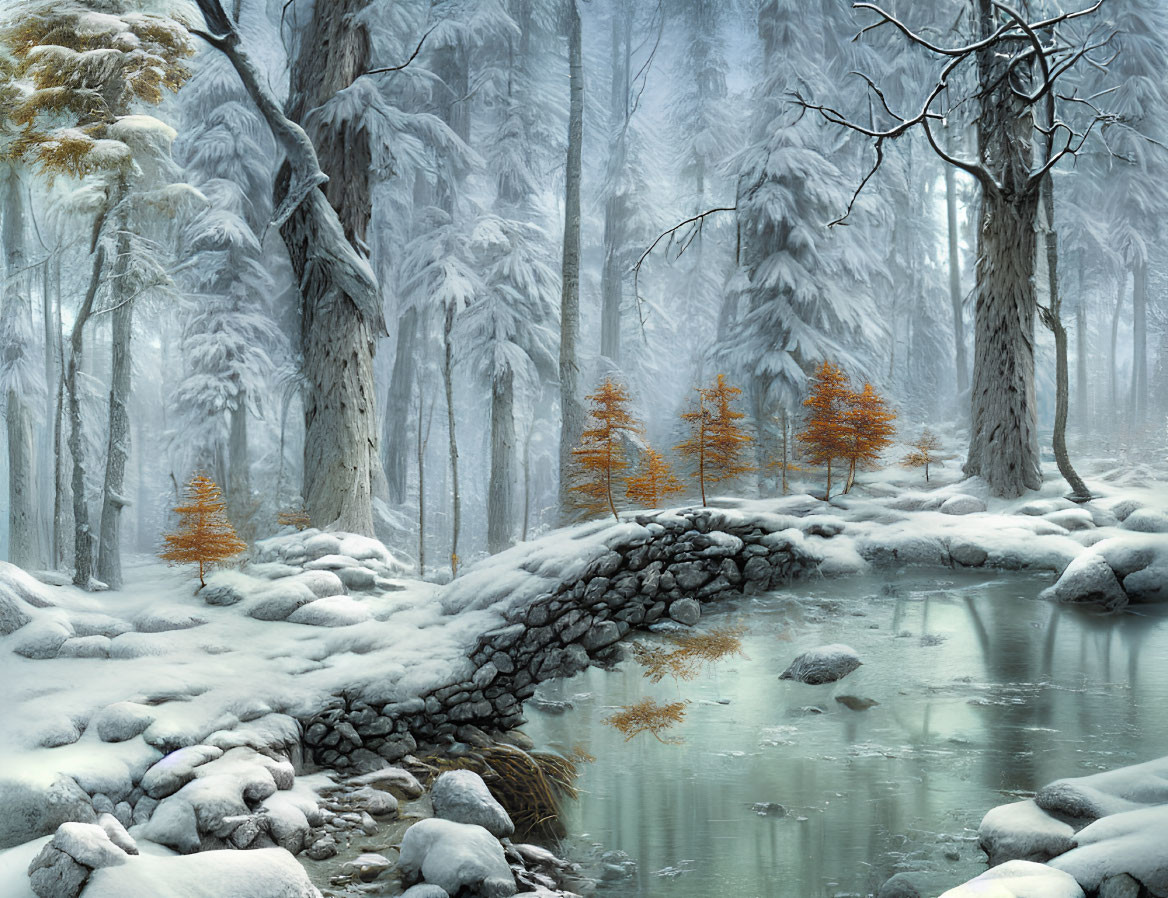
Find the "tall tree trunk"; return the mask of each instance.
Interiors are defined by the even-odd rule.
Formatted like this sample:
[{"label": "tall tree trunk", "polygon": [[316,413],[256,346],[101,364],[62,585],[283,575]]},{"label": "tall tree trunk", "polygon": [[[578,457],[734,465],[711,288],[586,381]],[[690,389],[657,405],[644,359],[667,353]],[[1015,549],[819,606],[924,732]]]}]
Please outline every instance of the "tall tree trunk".
[{"label": "tall tree trunk", "polygon": [[[1024,65],[1005,72],[1006,60],[991,46],[977,54],[978,78],[983,88],[978,124],[978,155],[1001,187],[981,189],[974,366],[971,393],[971,435],[965,474],[984,477],[994,495],[1011,498],[1041,486],[1034,373],[1034,320],[1037,308],[1035,281],[1037,190],[1030,180],[1033,154],[1032,116],[1021,94],[1029,79]],[[996,26],[996,11],[989,0],[976,0],[982,36],[990,34]]]},{"label": "tall tree trunk", "polygon": [[1109,376],[1110,407],[1112,419],[1111,423],[1114,430],[1118,429],[1120,421],[1118,386],[1118,332],[1126,285],[1126,272],[1120,271],[1116,301],[1111,320],[1109,352]]},{"label": "tall tree trunk", "polygon": [[[27,397],[20,390],[9,388],[6,395],[9,478],[9,545],[8,560],[19,567],[31,568],[39,565],[36,483],[35,474],[35,432],[32,413]],[[14,167],[8,165],[3,207],[3,237],[5,289],[0,315],[8,319],[8,344],[2,347],[5,357],[1,361],[19,370],[28,364],[20,360],[29,352],[31,309],[24,242],[26,226],[22,184]]]},{"label": "tall tree trunk", "polygon": [[131,441],[127,405],[130,393],[132,364],[131,351],[133,320],[133,303],[126,284],[131,250],[128,218],[124,210],[116,213],[117,240],[116,255],[112,269],[110,298],[114,308],[111,314],[111,376],[108,415],[108,434],[97,570],[97,577],[113,589],[121,588],[123,582],[121,556],[121,512],[128,503],[125,490],[125,468]]},{"label": "tall tree trunk", "polygon": [[566,521],[571,506],[569,486],[573,447],[577,444],[584,427],[584,410],[579,398],[579,371],[577,361],[579,317],[581,195],[583,120],[584,95],[581,22],[575,0],[567,0],[570,89],[568,142],[565,181],[565,217],[562,265],[561,323],[559,358],[561,421],[559,455],[559,502],[561,519]]},{"label": "tall tree trunk", "polygon": [[65,378],[66,367],[64,351],[64,339],[61,306],[61,285],[60,254],[54,263],[54,310],[56,341],[55,348],[59,373],[56,379],[56,394],[53,429],[54,476],[55,480],[53,523],[53,568],[59,570],[72,564],[73,553],[64,534],[72,528],[71,497],[69,479],[66,473],[63,446],[64,434]]},{"label": "tall tree trunk", "polygon": [[1075,314],[1076,349],[1076,422],[1081,435],[1088,431],[1090,416],[1090,400],[1088,380],[1087,296],[1085,286],[1085,254],[1078,253],[1078,287],[1079,293]]},{"label": "tall tree trunk", "polygon": [[388,482],[389,502],[398,506],[406,500],[408,485],[408,421],[413,389],[416,380],[414,350],[419,335],[417,307],[411,306],[399,318],[395,354],[383,424],[383,464]]},{"label": "tall tree trunk", "polygon": [[608,124],[611,144],[607,178],[612,189],[605,202],[603,249],[604,253],[601,277],[602,308],[601,313],[601,355],[615,363],[620,362],[621,319],[623,267],[621,263],[625,235],[624,226],[627,218],[626,199],[619,186],[623,181],[622,173],[627,163],[627,131],[628,125],[632,6],[624,2],[624,10],[613,10],[611,42],[611,86]]},{"label": "tall tree trunk", "polygon": [[248,441],[247,410],[246,394],[241,391],[237,399],[237,406],[230,411],[230,425],[228,447],[228,472],[227,511],[230,519],[241,538],[250,543],[256,536],[253,518]]},{"label": "tall tree trunk", "polygon": [[530,465],[532,437],[535,429],[533,420],[528,423],[527,433],[525,437],[522,463],[523,469],[523,510],[521,534],[521,541],[526,541],[528,537],[530,517],[531,481]]},{"label": "tall tree trunk", "polygon": [[461,519],[461,502],[458,467],[458,453],[456,433],[456,420],[453,395],[453,372],[452,333],[455,316],[453,306],[448,306],[444,319],[443,340],[444,353],[443,368],[443,377],[447,411],[447,421],[449,445],[449,456],[452,488],[451,492],[452,506],[452,530],[450,560],[452,577],[457,574],[459,563],[458,547]]},{"label": "tall tree trunk", "polygon": [[[321,170],[329,180],[297,207],[280,229],[299,282],[302,302],[301,345],[307,389],[305,396],[304,500],[313,525],[373,536],[372,497],[380,464],[373,365],[376,338],[384,328],[376,282],[366,263],[356,284],[338,279],[336,270],[321,271],[312,256],[317,253],[335,254],[334,235],[321,232],[325,215],[314,205],[326,197],[352,251],[365,262],[366,231],[371,213],[371,149],[368,142],[321,127],[311,135]],[[369,0],[339,0],[315,6],[292,70],[287,116],[304,126],[309,112],[323,104],[369,69],[370,41],[361,16]],[[279,198],[285,199],[290,175],[287,165],[276,185]]]},{"label": "tall tree trunk", "polygon": [[513,544],[513,517],[514,450],[516,438],[514,416],[513,373],[508,369],[493,379],[492,388],[490,436],[491,465],[488,492],[488,516],[487,529],[488,551],[494,554]]},{"label": "tall tree trunk", "polygon": [[417,408],[416,461],[418,473],[418,575],[420,579],[425,577],[425,450],[428,439],[428,432],[424,437],[422,424],[423,404],[421,390],[419,385],[417,401]]},{"label": "tall tree trunk", "polygon": [[956,379],[958,394],[963,395],[969,388],[968,365],[966,354],[966,341],[964,327],[963,298],[961,288],[959,226],[957,210],[957,193],[954,167],[944,164],[946,193],[948,237],[948,272],[949,292],[954,332]]},{"label": "tall tree trunk", "polygon": [[1056,346],[1056,406],[1052,446],[1059,471],[1070,486],[1075,499],[1088,500],[1092,495],[1071,464],[1066,444],[1066,429],[1069,407],[1069,380],[1067,334],[1061,318],[1061,299],[1058,270],[1058,250],[1052,179],[1048,176],[1044,179],[1043,192],[1044,230],[1049,294],[1048,305],[1041,310],[1043,322],[1053,333]]},{"label": "tall tree trunk", "polygon": [[1131,431],[1133,435],[1140,435],[1146,427],[1148,399],[1147,328],[1147,262],[1141,258],[1134,264],[1132,273],[1133,287],[1132,291],[1133,313],[1133,361],[1131,394],[1129,402],[1130,410]]}]

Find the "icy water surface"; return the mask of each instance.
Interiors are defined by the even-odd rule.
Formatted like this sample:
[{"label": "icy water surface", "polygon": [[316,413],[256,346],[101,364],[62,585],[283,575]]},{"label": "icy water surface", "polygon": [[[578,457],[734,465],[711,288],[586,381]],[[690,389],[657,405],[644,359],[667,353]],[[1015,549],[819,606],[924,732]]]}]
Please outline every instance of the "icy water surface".
[{"label": "icy water surface", "polygon": [[[928,870],[937,893],[985,869],[976,844],[976,827],[988,808],[1027,794],[1049,781],[1150,759],[1168,753],[1168,620],[1164,615],[1102,617],[1036,600],[1045,581],[1032,575],[975,576],[946,571],[819,581],[706,613],[702,627],[740,621],[750,627],[743,643],[749,659],[732,659],[696,683],[651,685],[631,660],[612,673],[593,668],[570,680],[541,687],[542,697],[571,701],[574,709],[558,715],[529,710],[527,731],[538,743],[568,750],[579,744],[597,759],[581,773],[581,798],[568,809],[569,853],[582,860],[618,848],[637,862],[636,876],[612,882],[605,895],[674,898],[803,898],[869,894],[897,870]],[[662,744],[645,734],[628,743],[602,721],[618,706],[648,696],[675,701],[679,694],[691,701],[685,722],[675,729],[683,744]],[[777,679],[792,658],[804,649],[837,641],[858,650],[864,666],[835,684],[810,686]],[[839,697],[875,700],[868,710],[851,710]],[[768,801],[783,806],[763,815],[754,805]]]}]

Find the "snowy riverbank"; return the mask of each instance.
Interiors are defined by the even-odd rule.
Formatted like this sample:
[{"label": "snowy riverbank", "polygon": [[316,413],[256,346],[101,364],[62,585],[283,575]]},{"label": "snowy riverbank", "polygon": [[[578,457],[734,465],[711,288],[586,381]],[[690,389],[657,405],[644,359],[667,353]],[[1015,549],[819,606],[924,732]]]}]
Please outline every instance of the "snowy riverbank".
[{"label": "snowy riverbank", "polygon": [[[952,482],[928,491],[880,480],[828,505],[805,495],[769,500],[720,500],[710,510],[686,509],[578,525],[491,557],[445,588],[405,577],[402,566],[374,540],[308,532],[261,542],[255,560],[242,571],[220,572],[198,596],[185,573],[144,561],[129,571],[127,590],[94,594],[41,582],[7,565],[0,565],[0,677],[9,687],[2,702],[7,725],[0,732],[0,848],[20,847],[5,855],[4,871],[65,820],[115,819],[143,844],[187,853],[232,847],[308,849],[326,835],[319,801],[296,775],[306,743],[326,765],[361,774],[412,755],[420,741],[460,739],[459,728],[496,719],[516,726],[531,682],[577,669],[630,629],[665,616],[693,624],[703,602],[747,590],[764,590],[792,576],[833,575],[907,565],[1007,568],[1063,576],[1048,596],[1117,610],[1130,603],[1168,599],[1168,524],[1162,488],[1139,483],[1140,471],[1098,469],[1098,499],[1081,506],[1060,498],[1060,484],[1051,478],[1042,493],[1013,501],[991,499],[978,481]],[[503,668],[518,661],[528,666],[529,680]]]}]

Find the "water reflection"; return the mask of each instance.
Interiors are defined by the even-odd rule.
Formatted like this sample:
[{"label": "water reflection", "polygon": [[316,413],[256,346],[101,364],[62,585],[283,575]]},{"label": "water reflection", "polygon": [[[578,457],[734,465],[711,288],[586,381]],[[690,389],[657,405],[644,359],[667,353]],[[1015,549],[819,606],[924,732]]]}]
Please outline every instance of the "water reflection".
[{"label": "water reflection", "polygon": [[[576,709],[559,717],[531,713],[530,734],[539,742],[567,749],[582,742],[597,759],[581,776],[582,799],[570,809],[568,824],[581,852],[589,845],[623,849],[640,863],[638,875],[609,894],[687,898],[866,894],[899,868],[932,870],[941,884],[977,874],[983,862],[972,835],[985,809],[1050,780],[1157,757],[1168,743],[1168,720],[1158,711],[1168,700],[1168,620],[1161,616],[1100,617],[1049,605],[1034,598],[1043,584],[1017,574],[988,580],[952,572],[888,580],[874,577],[826,582],[741,603],[723,614],[749,623],[745,658],[723,664],[716,682],[650,685],[631,661],[615,672],[592,670],[551,687],[551,697],[573,700]],[[601,722],[614,707],[648,695],[671,701],[680,693],[691,700],[680,745],[663,745],[645,736],[629,743]],[[858,649],[865,665],[835,685],[812,687],[776,678],[795,654],[813,645],[839,641]],[[870,710],[854,711],[834,700],[841,695],[878,701]],[[760,816],[751,806],[757,802],[779,802],[787,816]]]}]

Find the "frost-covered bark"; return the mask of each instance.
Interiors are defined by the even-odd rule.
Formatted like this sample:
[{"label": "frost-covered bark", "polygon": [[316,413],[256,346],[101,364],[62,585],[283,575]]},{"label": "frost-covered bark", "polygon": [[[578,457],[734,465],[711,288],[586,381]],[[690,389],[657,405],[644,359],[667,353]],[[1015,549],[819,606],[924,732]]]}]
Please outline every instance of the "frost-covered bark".
[{"label": "frost-covered bark", "polygon": [[508,369],[495,379],[491,392],[491,428],[490,432],[491,466],[488,490],[487,525],[488,552],[495,553],[501,551],[513,543],[513,510],[514,452],[516,440],[514,416],[513,373]]},{"label": "frost-covered bark", "polygon": [[[217,0],[197,0],[210,32],[203,36],[227,55],[287,156],[290,169],[284,172],[282,198],[275,216],[300,283],[303,366],[308,387],[305,393],[305,504],[312,521],[319,526],[372,535],[372,489],[374,464],[378,464],[372,361],[374,332],[384,328],[376,279],[366,259],[352,247],[336,211],[319,187],[324,176],[313,144],[303,129],[281,112],[271,92],[239,44],[239,37]],[[328,17],[344,15],[340,4],[320,6],[322,32],[339,38],[328,46],[330,56],[313,61],[304,56],[299,65],[317,73],[315,84],[325,98],[356,75],[345,39],[347,26]],[[348,217],[351,230],[361,219]],[[308,82],[313,76],[307,71],[299,77]]]},{"label": "frost-covered bark", "polygon": [[1132,271],[1132,306],[1133,323],[1132,378],[1130,401],[1130,426],[1133,433],[1138,434],[1143,430],[1146,424],[1148,401],[1147,319],[1147,291],[1148,269],[1146,258],[1137,259]]},{"label": "frost-covered bark", "polygon": [[395,354],[383,424],[382,445],[382,460],[388,483],[389,501],[396,505],[406,501],[408,484],[408,423],[413,384],[416,379],[414,353],[415,343],[418,338],[418,315],[416,307],[411,305],[399,318]]},{"label": "frost-covered bark", "polygon": [[123,584],[121,558],[121,512],[128,503],[125,490],[125,469],[131,442],[127,405],[130,395],[132,366],[131,349],[134,304],[132,296],[128,296],[127,278],[130,253],[129,223],[123,206],[116,214],[115,222],[117,230],[116,251],[110,282],[111,334],[111,374],[109,395],[106,464],[103,487],[97,569],[97,578],[115,590]]},{"label": "frost-covered bark", "polygon": [[626,191],[622,186],[626,173],[629,133],[629,103],[633,9],[627,0],[613,10],[611,26],[611,76],[608,127],[611,144],[607,175],[608,187],[604,210],[603,261],[601,275],[601,355],[615,363],[620,363],[622,288],[624,273],[623,257],[626,223],[629,216]]},{"label": "frost-covered bark", "polygon": [[25,568],[38,566],[39,560],[34,427],[29,386],[30,318],[31,314],[25,242],[25,214],[22,185],[15,168],[10,166],[6,173],[2,214],[3,218],[4,287],[0,312],[0,378],[7,388],[5,397],[9,476],[8,492],[9,562]]},{"label": "frost-covered bark", "polygon": [[252,522],[252,503],[250,469],[248,454],[247,397],[240,394],[237,405],[230,411],[230,428],[228,444],[228,471],[227,514],[237,531],[246,542],[254,538],[254,526]]},{"label": "frost-covered bark", "polygon": [[584,409],[579,397],[579,371],[577,362],[579,323],[581,191],[584,92],[581,20],[574,0],[567,1],[570,92],[567,160],[565,176],[565,213],[562,266],[559,366],[561,421],[559,456],[559,501],[561,517],[567,518],[570,504],[569,478],[572,462],[572,448],[576,446],[584,426]]},{"label": "frost-covered bark", "polygon": [[964,394],[969,388],[969,379],[964,326],[963,298],[961,287],[959,233],[957,206],[957,196],[955,172],[952,166],[945,165],[948,245],[948,283],[954,333],[955,361],[958,395]]}]

